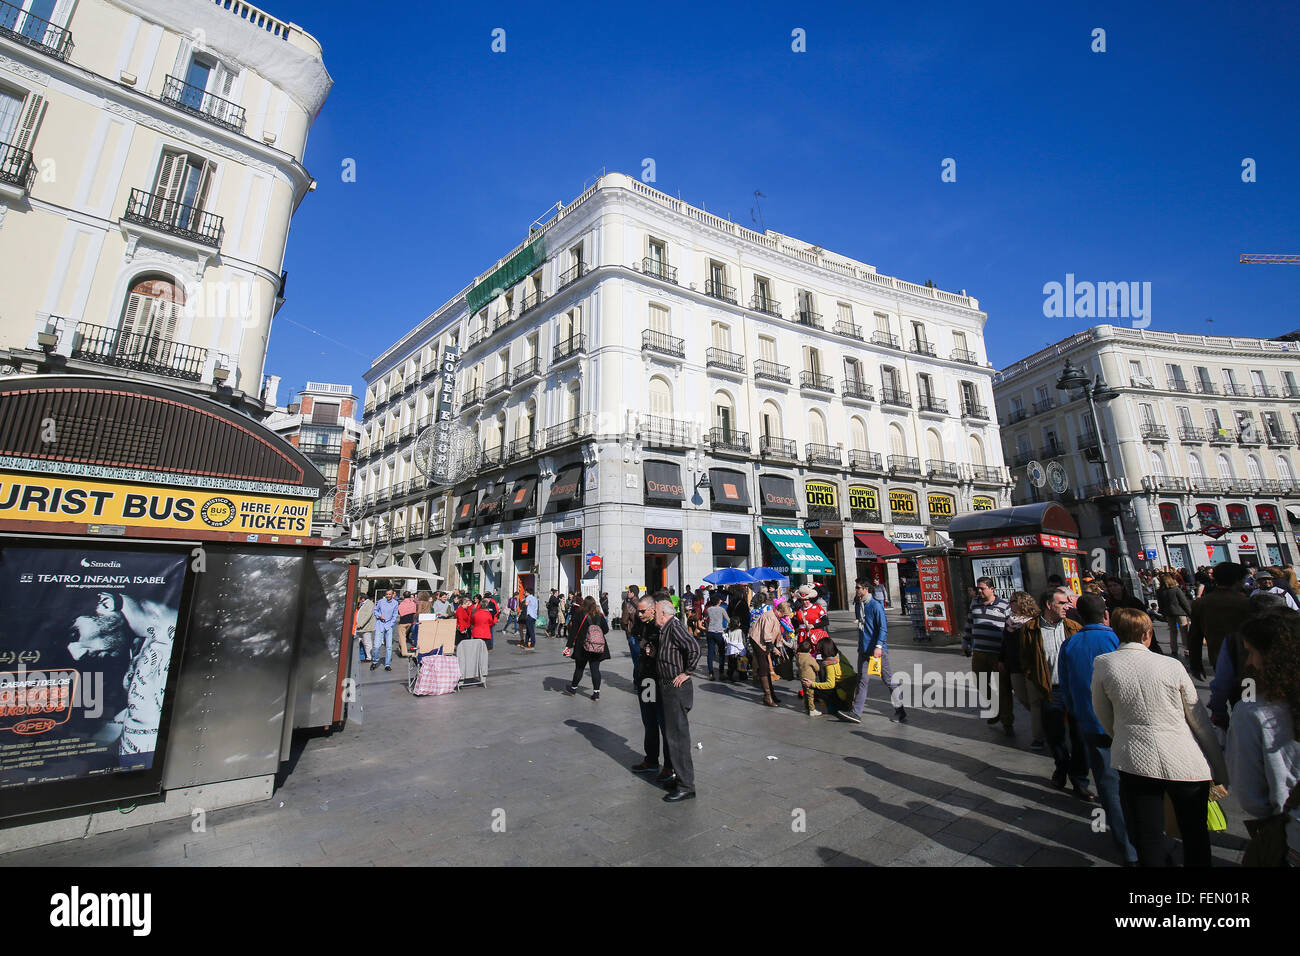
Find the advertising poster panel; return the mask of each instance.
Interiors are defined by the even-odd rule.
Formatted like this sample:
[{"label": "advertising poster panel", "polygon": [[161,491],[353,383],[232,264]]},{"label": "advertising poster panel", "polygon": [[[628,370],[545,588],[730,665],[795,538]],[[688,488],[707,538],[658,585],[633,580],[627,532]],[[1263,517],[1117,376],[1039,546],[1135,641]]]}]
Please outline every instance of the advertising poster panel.
[{"label": "advertising poster panel", "polygon": [[159,731],[170,705],[166,694],[172,672],[187,565],[186,553],[155,550],[44,548],[5,545],[0,551],[0,619],[6,622],[0,642],[0,793],[65,781],[79,781],[160,769]]},{"label": "advertising poster panel", "polygon": [[1010,555],[1002,557],[972,558],[971,562],[973,577],[977,580],[983,576],[992,579],[995,592],[999,598],[1010,600],[1014,592],[1024,590],[1022,566],[1022,558],[1018,555]]},{"label": "advertising poster panel", "polygon": [[1064,577],[1073,592],[1077,595],[1082,593],[1078,562],[1077,558],[1069,556],[1062,556],[1062,561],[1064,572]]},{"label": "advertising poster panel", "polygon": [[936,557],[924,557],[917,560],[919,583],[925,626],[925,630],[950,634],[954,633],[953,620],[950,605],[949,596],[947,560]]}]

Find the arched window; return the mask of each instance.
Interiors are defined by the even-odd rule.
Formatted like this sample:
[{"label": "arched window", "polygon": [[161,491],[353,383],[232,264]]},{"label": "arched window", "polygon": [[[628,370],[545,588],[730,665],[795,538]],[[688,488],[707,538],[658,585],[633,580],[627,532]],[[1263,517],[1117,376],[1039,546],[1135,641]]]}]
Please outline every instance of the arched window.
[{"label": "arched window", "polygon": [[1190,475],[1193,480],[1200,481],[1204,480],[1205,476],[1204,466],[1198,454],[1193,452],[1189,454],[1189,469]]},{"label": "arched window", "polygon": [[850,426],[851,444],[853,450],[865,451],[869,449],[867,442],[867,433],[865,423],[861,417],[855,416],[851,419]]},{"label": "arched window", "polygon": [[783,438],[782,416],[780,409],[775,402],[769,400],[764,403],[761,411],[760,422],[762,429],[762,436],[772,438]]},{"label": "arched window", "polygon": [[532,437],[534,431],[535,415],[536,410],[535,401],[530,400],[520,416],[516,419],[515,440],[526,439]]},{"label": "arched window", "polygon": [[927,446],[927,454],[930,459],[938,461],[944,460],[942,444],[939,434],[935,429],[928,429],[926,434]]},{"label": "arched window", "polygon": [[975,435],[969,435],[969,451],[971,464],[977,467],[982,468],[986,465],[986,461],[983,444],[979,437]]},{"label": "arched window", "polygon": [[1151,476],[1165,477],[1167,474],[1163,457],[1159,452],[1154,450],[1150,452],[1150,460]]},{"label": "arched window", "polygon": [[828,441],[826,422],[824,416],[818,411],[814,409],[809,414],[808,424],[809,430],[809,441],[814,444],[827,445]]},{"label": "arched window", "polygon": [[723,440],[730,440],[735,423],[735,409],[731,398],[725,391],[717,391],[713,399],[713,426],[719,429]]},{"label": "arched window", "polygon": [[1263,476],[1261,464],[1258,458],[1253,454],[1247,456],[1248,477],[1253,480],[1262,480]]},{"label": "arched window", "polygon": [[891,423],[889,431],[890,439],[890,452],[892,455],[903,456],[907,456],[907,445],[905,436],[901,426],[896,423]]},{"label": "arched window", "polygon": [[175,335],[185,301],[183,289],[167,278],[154,276],[139,278],[133,283],[122,313],[116,348],[116,354],[161,362],[170,362],[174,351]]},{"label": "arched window", "polygon": [[1278,475],[1280,479],[1289,483],[1294,482],[1294,476],[1288,459],[1284,456],[1279,455],[1276,459],[1276,464]]},{"label": "arched window", "polygon": [[1219,475],[1221,479],[1231,481],[1234,477],[1232,468],[1229,460],[1227,456],[1219,453],[1217,461]]},{"label": "arched window", "polygon": [[673,399],[671,385],[667,380],[659,376],[653,376],[650,381],[649,389],[650,401],[650,415],[670,419],[673,415]]}]

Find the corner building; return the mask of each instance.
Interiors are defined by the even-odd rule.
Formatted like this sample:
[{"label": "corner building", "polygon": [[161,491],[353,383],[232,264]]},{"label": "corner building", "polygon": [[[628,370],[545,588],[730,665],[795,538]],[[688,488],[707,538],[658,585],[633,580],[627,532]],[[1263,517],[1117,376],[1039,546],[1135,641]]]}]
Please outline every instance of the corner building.
[{"label": "corner building", "polygon": [[[794,575],[827,582],[836,607],[848,604],[856,576],[877,576],[897,591],[898,566],[879,562],[870,542],[922,547],[959,512],[1005,505],[1009,487],[991,411],[993,373],[985,357],[982,314],[975,299],[880,275],[874,268],[778,233],[750,231],[615,172],[533,226],[528,238],[376,360],[369,370],[356,496],[365,510],[358,535],[376,563],[394,560],[443,574],[448,586],[515,589],[521,580],[542,589],[696,586],[716,566],[783,565],[772,539],[804,526],[835,572]],[[445,349],[459,349],[457,412],[483,453],[477,473],[451,487],[430,488],[413,463],[414,438],[433,422],[439,360]],[[602,569],[588,570],[591,554],[601,556]]]}]

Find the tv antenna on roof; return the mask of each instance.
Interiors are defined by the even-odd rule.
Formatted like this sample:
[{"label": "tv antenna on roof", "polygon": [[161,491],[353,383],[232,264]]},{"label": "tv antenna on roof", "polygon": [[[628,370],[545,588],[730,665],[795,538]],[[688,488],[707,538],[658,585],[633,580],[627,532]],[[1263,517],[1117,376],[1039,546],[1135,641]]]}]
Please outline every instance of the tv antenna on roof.
[{"label": "tv antenna on roof", "polygon": [[[759,200],[767,197],[756,189],[753,194],[755,198],[756,208],[751,210],[751,219],[760,227],[760,231],[765,232],[765,226],[761,210],[761,204]],[[757,217],[755,217],[755,210],[757,210]]]}]

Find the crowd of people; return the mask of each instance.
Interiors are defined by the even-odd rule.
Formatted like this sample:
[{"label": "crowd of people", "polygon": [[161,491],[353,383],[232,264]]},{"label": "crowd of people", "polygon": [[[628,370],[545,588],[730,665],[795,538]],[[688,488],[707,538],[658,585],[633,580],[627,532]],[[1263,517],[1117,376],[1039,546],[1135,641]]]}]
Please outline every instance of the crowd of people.
[{"label": "crowd of people", "polygon": [[[1293,716],[1300,701],[1300,623],[1292,568],[1252,570],[1226,561],[1189,578],[1167,572],[1154,575],[1148,604],[1132,595],[1117,578],[1085,579],[1080,595],[1057,579],[1036,599],[1024,591],[999,599],[990,578],[977,580],[962,646],[973,669],[988,685],[989,723],[1014,736],[1015,700],[1030,714],[1032,750],[1049,752],[1054,764],[1052,783],[1104,808],[1107,829],[1126,865],[1169,866],[1168,836],[1181,838],[1184,866],[1209,866],[1211,821],[1219,821],[1230,778],[1251,835],[1244,862],[1256,865],[1300,865],[1300,755]],[[1201,702],[1196,681],[1207,682],[1203,650],[1211,667],[1209,708]],[[1169,625],[1169,648],[1162,648],[1154,630],[1157,619]]]}]

